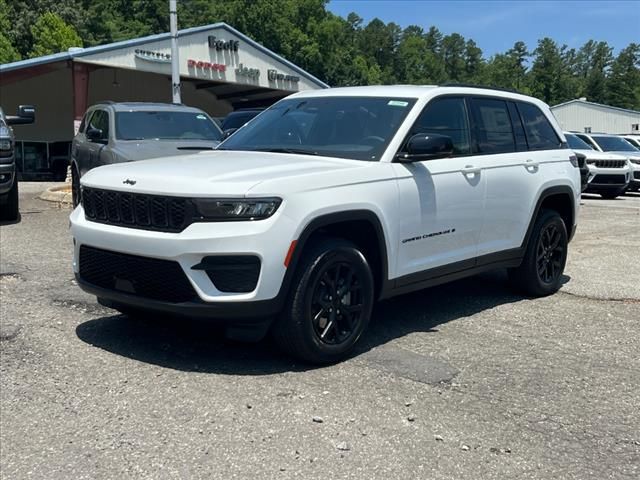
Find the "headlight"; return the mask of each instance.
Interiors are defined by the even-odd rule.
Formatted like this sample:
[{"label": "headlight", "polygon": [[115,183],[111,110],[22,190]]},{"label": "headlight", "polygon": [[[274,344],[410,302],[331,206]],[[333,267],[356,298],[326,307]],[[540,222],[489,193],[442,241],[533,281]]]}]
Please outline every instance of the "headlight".
[{"label": "headlight", "polygon": [[4,140],[0,141],[0,150],[11,150],[11,141],[9,140]]},{"label": "headlight", "polygon": [[630,159],[631,162],[635,164],[640,164],[640,159]]},{"label": "headlight", "polygon": [[265,219],[273,215],[280,205],[282,200],[278,198],[264,198],[260,199],[193,199],[197,212],[196,214],[200,220],[209,221],[257,220]]}]

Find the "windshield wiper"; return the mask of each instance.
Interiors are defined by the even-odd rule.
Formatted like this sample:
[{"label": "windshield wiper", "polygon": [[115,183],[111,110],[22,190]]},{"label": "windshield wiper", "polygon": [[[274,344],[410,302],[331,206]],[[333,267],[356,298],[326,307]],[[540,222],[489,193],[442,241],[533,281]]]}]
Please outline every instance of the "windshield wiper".
[{"label": "windshield wiper", "polygon": [[258,151],[276,153],[285,153],[300,154],[311,155],[315,156],[319,155],[318,153],[313,151],[293,148],[278,147],[276,148],[263,148],[252,150],[254,151]]}]

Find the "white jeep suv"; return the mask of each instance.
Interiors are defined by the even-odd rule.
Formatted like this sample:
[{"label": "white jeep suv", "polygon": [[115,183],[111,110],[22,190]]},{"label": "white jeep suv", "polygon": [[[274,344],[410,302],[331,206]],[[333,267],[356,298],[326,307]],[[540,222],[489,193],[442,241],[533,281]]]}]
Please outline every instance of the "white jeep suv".
[{"label": "white jeep suv", "polygon": [[280,346],[297,357],[316,363],[336,362],[350,352],[368,324],[375,301],[497,268],[509,268],[511,282],[529,296],[548,295],[558,290],[567,256],[567,245],[575,229],[579,209],[580,179],[577,163],[547,105],[531,97],[489,89],[462,87],[385,86],[344,88],[296,93],[276,103],[221,144],[217,151],[93,169],[81,179],[81,203],[70,216],[75,248],[73,266],[79,285],[102,304],[127,313],[158,312],[222,320],[233,338],[261,337],[270,328]]}]

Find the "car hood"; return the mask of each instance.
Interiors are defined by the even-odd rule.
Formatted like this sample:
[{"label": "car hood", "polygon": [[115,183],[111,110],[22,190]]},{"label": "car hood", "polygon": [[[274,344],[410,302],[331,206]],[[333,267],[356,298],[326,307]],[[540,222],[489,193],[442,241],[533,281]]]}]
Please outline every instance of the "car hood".
[{"label": "car hood", "polygon": [[602,152],[594,150],[584,149],[573,149],[574,152],[584,155],[587,159],[596,160],[626,160],[628,157],[624,155],[617,154],[610,152]]},{"label": "car hood", "polygon": [[216,141],[190,140],[152,140],[130,141],[120,141],[112,151],[123,161],[136,161],[162,157],[193,154],[198,151],[206,151],[213,150],[220,142]]},{"label": "car hood", "polygon": [[640,151],[636,152],[622,151],[611,151],[607,152],[603,152],[609,154],[613,154],[625,157],[626,158],[640,159]]},{"label": "car hood", "polygon": [[82,177],[81,184],[85,186],[138,193],[162,194],[180,196],[227,197],[247,195],[252,188],[263,182],[273,185],[275,180],[282,191],[295,189],[295,178],[326,173],[335,179],[334,172],[360,168],[364,168],[373,162],[368,162],[302,155],[259,152],[233,151],[208,151],[195,154],[160,158],[141,162],[108,165],[92,169]]}]

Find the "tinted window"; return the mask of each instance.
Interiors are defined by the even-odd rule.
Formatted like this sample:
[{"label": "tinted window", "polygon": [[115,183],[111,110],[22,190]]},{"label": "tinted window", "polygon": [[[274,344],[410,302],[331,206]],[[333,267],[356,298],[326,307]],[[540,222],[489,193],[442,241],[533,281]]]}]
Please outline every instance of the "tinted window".
[{"label": "tinted window", "polygon": [[518,108],[523,121],[529,147],[532,150],[539,150],[556,149],[561,147],[561,141],[547,118],[539,108],[534,105],[526,103],[518,103]]},{"label": "tinted window", "polygon": [[222,135],[220,130],[208,116],[203,113],[195,112],[163,111],[116,112],[116,138],[123,140],[137,140],[154,139],[177,140],[196,140],[219,141]]},{"label": "tinted window", "polygon": [[102,139],[107,139],[109,136],[109,118],[107,112],[103,110],[96,110],[92,116],[89,125],[91,128],[98,129],[102,131]]},{"label": "tinted window", "polygon": [[593,150],[592,146],[587,143],[577,136],[572,134],[565,134],[566,139],[568,144],[571,149]]},{"label": "tinted window", "polygon": [[78,130],[78,133],[84,133],[88,114],[85,113],[85,115],[83,117]]},{"label": "tinted window", "polygon": [[473,114],[476,139],[476,146],[478,153],[500,153],[516,151],[514,136],[512,128],[511,120],[506,102],[501,100],[475,98],[472,102],[472,110]]},{"label": "tinted window", "polygon": [[582,140],[586,143],[591,146],[592,149],[597,149],[597,147],[595,144],[588,136],[584,135],[576,134],[577,137]]},{"label": "tinted window", "polygon": [[470,136],[468,128],[467,114],[464,100],[460,98],[444,98],[431,101],[425,108],[416,121],[411,130],[410,135],[414,135],[419,133],[434,134],[449,136],[452,140],[455,154],[466,154],[470,153]]},{"label": "tinted window", "polygon": [[244,112],[232,113],[224,119],[222,125],[222,129],[225,130],[233,128],[239,128],[256,116],[262,112],[258,111],[252,112]]},{"label": "tinted window", "polygon": [[508,107],[514,132],[514,136],[516,144],[516,149],[519,151],[524,151],[528,150],[528,145],[526,139],[526,137],[522,123],[521,118],[514,102],[508,102]]},{"label": "tinted window", "polygon": [[633,152],[637,153],[639,151],[632,144],[628,142],[624,139],[620,137],[612,136],[602,136],[592,135],[593,140],[600,146],[603,151],[616,151]]},{"label": "tinted window", "polygon": [[625,139],[635,147],[639,149],[640,149],[640,138],[633,138],[625,137]]},{"label": "tinted window", "polygon": [[320,155],[357,160],[378,161],[415,103],[415,99],[375,97],[320,96],[285,99],[266,110],[222,143],[219,148],[223,150],[243,150]]}]

